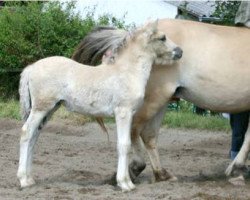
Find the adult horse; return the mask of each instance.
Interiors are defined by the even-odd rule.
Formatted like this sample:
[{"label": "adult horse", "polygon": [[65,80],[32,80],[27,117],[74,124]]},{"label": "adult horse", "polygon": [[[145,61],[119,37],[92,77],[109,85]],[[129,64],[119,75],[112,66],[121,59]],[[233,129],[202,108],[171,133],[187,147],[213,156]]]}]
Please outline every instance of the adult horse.
[{"label": "adult horse", "polygon": [[70,111],[86,114],[97,117],[114,115],[116,119],[117,129],[117,141],[118,157],[117,182],[123,191],[129,191],[135,188],[129,176],[128,155],[130,148],[131,140],[130,135],[133,114],[137,111],[142,104],[144,99],[145,89],[154,62],[163,65],[172,63],[176,60],[180,59],[182,55],[182,50],[178,47],[161,32],[157,28],[157,22],[147,24],[147,25],[137,30],[131,35],[122,37],[122,44],[113,49],[113,55],[115,55],[115,59],[112,63],[110,57],[96,68],[84,65],[76,62],[68,58],[56,56],[42,59],[25,68],[21,75],[20,84],[20,98],[22,115],[25,123],[22,129],[20,144],[20,153],[19,166],[17,175],[20,181],[21,187],[25,187],[34,184],[34,181],[31,174],[32,161],[34,146],[39,134],[39,130],[58,107],[61,103]]},{"label": "adult horse", "polygon": [[[134,158],[130,165],[130,176],[135,179],[146,166],[142,153],[141,138],[145,146],[149,156],[156,181],[161,181],[176,178],[161,166],[157,145],[157,138],[159,130],[165,111],[166,103],[168,103],[173,95],[177,96],[204,108],[216,111],[233,113],[250,109],[250,30],[243,27],[232,27],[213,25],[196,22],[181,20],[174,20],[164,19],[159,21],[158,28],[170,37],[170,38],[183,48],[184,55],[180,62],[167,66],[156,65],[153,69],[146,89],[145,100],[143,105],[133,118],[132,141],[134,152]],[[108,28],[100,28],[88,35],[79,45],[72,57],[79,62],[93,64],[98,60],[105,51],[120,43],[121,35],[129,34],[125,31]],[[238,155],[226,171],[227,175],[231,174],[234,168],[244,165],[250,144],[250,134],[247,134],[242,148]]]}]

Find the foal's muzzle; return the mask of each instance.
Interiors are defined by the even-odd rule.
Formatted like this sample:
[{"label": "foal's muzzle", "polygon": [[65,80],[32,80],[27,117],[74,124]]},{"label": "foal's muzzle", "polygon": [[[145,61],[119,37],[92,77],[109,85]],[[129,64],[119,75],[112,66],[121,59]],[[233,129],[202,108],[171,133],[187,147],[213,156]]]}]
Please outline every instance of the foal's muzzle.
[{"label": "foal's muzzle", "polygon": [[183,53],[182,49],[178,47],[176,47],[173,51],[173,60],[177,60],[181,58]]}]

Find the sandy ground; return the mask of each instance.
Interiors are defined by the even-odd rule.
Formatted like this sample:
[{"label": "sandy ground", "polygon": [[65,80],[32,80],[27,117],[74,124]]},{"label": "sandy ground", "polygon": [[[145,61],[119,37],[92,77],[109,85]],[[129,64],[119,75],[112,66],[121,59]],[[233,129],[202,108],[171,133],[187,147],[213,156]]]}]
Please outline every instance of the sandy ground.
[{"label": "sandy ground", "polygon": [[13,120],[0,120],[0,158],[0,199],[85,199],[89,200],[96,199],[100,200],[104,199],[108,200],[113,199],[178,199],[182,200],[187,199],[209,199],[213,200],[238,199],[250,199],[250,183],[248,180],[246,186],[240,187],[232,186],[227,180],[224,174],[224,170],[229,162],[228,156],[230,139],[230,135],[222,132],[209,132],[205,131],[170,129],[162,128],[159,138],[159,146],[161,159],[163,166],[175,174],[180,179],[176,182],[167,182],[153,183],[152,172],[147,155],[146,157],[148,165],[144,172],[138,177],[135,190],[129,193],[123,193],[118,188],[108,184],[110,178],[116,170],[117,155],[116,152],[116,137],[114,125],[108,125],[111,142],[107,143],[107,138],[96,124],[90,123],[83,126],[73,126],[66,122],[50,122],[42,132],[36,146],[34,158],[33,173],[37,183],[35,186],[26,189],[20,190],[16,174],[18,163],[18,158],[19,138],[21,123]]}]

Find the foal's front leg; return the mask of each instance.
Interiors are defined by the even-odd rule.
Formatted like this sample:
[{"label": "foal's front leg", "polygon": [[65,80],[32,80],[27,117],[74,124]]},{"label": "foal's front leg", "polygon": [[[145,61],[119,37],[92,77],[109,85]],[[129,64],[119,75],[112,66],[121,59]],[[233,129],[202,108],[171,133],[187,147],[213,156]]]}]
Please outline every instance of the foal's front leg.
[{"label": "foal's front leg", "polygon": [[128,155],[131,145],[131,139],[130,135],[132,119],[132,111],[127,109],[128,108],[117,108],[115,112],[116,123],[117,127],[117,139],[118,159],[118,164],[117,175],[116,177],[118,186],[124,191],[129,191],[135,188],[135,187],[130,178],[129,173],[128,166],[129,162]]}]

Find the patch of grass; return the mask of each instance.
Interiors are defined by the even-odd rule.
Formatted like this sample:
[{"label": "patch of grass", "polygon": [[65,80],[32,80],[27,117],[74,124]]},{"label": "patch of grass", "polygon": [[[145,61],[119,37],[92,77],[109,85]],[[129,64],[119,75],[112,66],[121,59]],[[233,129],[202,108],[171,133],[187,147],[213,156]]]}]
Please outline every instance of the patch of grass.
[{"label": "patch of grass", "polygon": [[[181,128],[198,129],[202,130],[221,131],[230,131],[229,121],[218,115],[214,116],[202,116],[194,114],[190,111],[185,111],[179,110],[181,111],[168,111],[164,118],[163,123],[166,126],[170,128]],[[51,120],[66,120],[70,121],[70,123],[78,125],[82,125],[88,122],[94,121],[93,118],[85,116],[80,114],[68,112],[63,106],[56,111]],[[19,120],[21,119],[19,111],[20,107],[19,106],[19,102],[12,99],[7,101],[0,100],[0,118],[9,118]],[[106,123],[113,123],[115,122],[114,118],[105,118],[104,121]]]},{"label": "patch of grass", "polygon": [[[12,119],[21,120],[20,109],[19,101],[11,99],[9,100],[0,100],[0,118],[7,118]],[[87,122],[91,122],[91,118],[75,113],[68,112],[64,107],[60,107],[55,113],[52,118],[52,120],[68,120],[74,122],[74,124],[81,125],[82,125]]]},{"label": "patch of grass", "polygon": [[93,120],[89,117],[85,116],[81,114],[71,112],[67,111],[65,107],[61,106],[53,115],[52,120],[58,121],[59,120],[67,120],[71,122],[73,124],[78,125],[82,125],[88,122],[92,121]]},{"label": "patch of grass", "polygon": [[214,116],[202,116],[195,114],[191,112],[185,112],[177,111],[179,112],[173,111],[169,111],[165,116],[163,122],[163,124],[170,128],[181,128],[198,129],[202,130],[223,131],[230,131],[229,121],[226,119],[218,115]]},{"label": "patch of grass", "polygon": [[9,118],[19,120],[21,120],[21,117],[19,111],[19,105],[18,101],[12,99],[7,101],[0,100],[0,118]]},{"label": "patch of grass", "polygon": [[[65,107],[61,106],[55,113],[52,118],[54,120],[68,120],[74,124],[78,125],[82,125],[88,122],[95,122],[95,119],[92,117],[85,116],[81,114],[71,112],[67,111]],[[114,117],[105,117],[107,118],[102,118],[104,119],[104,123],[115,123],[115,121]]]}]

